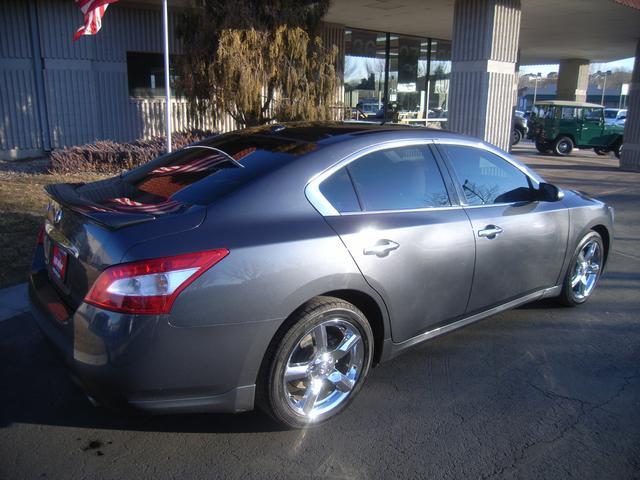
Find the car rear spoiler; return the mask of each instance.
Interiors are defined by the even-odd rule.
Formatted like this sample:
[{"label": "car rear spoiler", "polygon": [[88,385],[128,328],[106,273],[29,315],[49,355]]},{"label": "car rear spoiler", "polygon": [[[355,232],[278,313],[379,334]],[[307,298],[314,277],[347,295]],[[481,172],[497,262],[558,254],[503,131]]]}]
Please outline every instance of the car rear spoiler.
[{"label": "car rear spoiler", "polygon": [[64,183],[45,186],[45,190],[52,199],[63,206],[75,212],[88,218],[92,221],[110,229],[116,229],[153,220],[157,217],[151,214],[122,212],[112,209],[91,201],[77,193],[77,188],[83,185],[83,183]]}]

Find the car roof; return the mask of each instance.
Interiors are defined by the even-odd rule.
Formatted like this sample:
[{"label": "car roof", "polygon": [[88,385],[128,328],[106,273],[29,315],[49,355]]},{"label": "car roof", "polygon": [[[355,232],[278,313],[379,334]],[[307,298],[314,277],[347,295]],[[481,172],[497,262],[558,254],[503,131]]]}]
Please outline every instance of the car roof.
[{"label": "car roof", "polygon": [[561,100],[547,100],[545,101],[539,101],[534,104],[537,106],[564,106],[582,108],[603,108],[603,105],[592,103],[575,101]]},{"label": "car roof", "polygon": [[241,130],[232,133],[243,135],[256,135],[295,141],[314,143],[325,145],[368,135],[397,132],[414,133],[423,138],[463,138],[464,136],[455,133],[440,129],[420,127],[391,123],[344,121],[327,121],[325,122],[292,122],[273,124]]}]

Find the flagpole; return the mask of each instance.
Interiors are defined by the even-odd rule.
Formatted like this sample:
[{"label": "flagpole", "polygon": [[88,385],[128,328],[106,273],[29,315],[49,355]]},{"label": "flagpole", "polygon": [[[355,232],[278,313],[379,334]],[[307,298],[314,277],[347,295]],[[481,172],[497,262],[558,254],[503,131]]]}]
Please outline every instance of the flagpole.
[{"label": "flagpole", "polygon": [[168,19],[168,13],[167,0],[162,0],[163,32],[164,58],[164,74],[165,80],[166,102],[165,114],[166,142],[167,153],[172,151],[172,142],[171,138],[172,124],[170,80],[169,57]]}]

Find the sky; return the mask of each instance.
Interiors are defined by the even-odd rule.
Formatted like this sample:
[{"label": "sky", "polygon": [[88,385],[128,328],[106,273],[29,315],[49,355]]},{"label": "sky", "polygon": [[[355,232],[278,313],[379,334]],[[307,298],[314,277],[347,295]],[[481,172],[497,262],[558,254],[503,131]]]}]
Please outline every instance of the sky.
[{"label": "sky", "polygon": [[[592,63],[590,66],[590,72],[592,73],[599,70],[603,71],[621,69],[633,71],[634,57],[628,58],[612,62],[604,63]],[[551,72],[558,72],[559,64],[549,64],[547,65],[534,65],[520,66],[519,70],[521,74],[534,73],[540,73],[544,76]]]}]

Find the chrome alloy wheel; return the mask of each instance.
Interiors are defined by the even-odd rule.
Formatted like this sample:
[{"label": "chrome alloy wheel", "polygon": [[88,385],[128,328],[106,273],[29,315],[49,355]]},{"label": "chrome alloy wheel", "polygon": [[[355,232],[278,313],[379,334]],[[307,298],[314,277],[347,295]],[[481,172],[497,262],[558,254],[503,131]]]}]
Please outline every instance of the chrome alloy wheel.
[{"label": "chrome alloy wheel", "polygon": [[332,318],[321,323],[308,332],[298,341],[290,355],[283,373],[283,385],[285,398],[289,406],[297,415],[312,420],[335,409],[348,398],[361,375],[364,361],[364,344],[358,328],[350,322],[340,318]]},{"label": "chrome alloy wheel", "polygon": [[582,300],[587,298],[592,292],[599,277],[602,265],[602,251],[598,242],[594,238],[583,246],[576,259],[571,280],[571,286],[575,300]]}]

